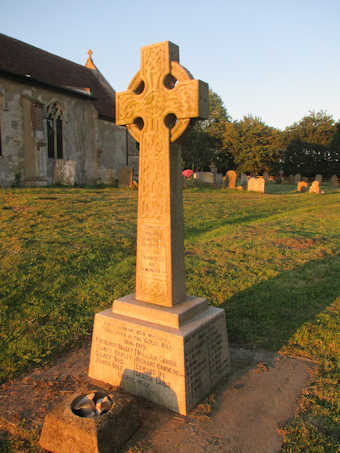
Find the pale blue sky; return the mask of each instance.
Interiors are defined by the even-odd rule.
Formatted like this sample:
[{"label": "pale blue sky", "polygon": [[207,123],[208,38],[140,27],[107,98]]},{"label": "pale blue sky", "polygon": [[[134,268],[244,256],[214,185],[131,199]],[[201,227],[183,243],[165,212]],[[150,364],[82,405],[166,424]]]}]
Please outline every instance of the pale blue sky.
[{"label": "pale blue sky", "polygon": [[336,120],[340,119],[340,0],[253,0],[226,1],[218,0],[174,0],[170,1],[134,0],[61,0],[50,2],[43,0],[0,0],[0,32],[21,40],[81,64],[85,64],[88,48],[94,49],[93,59],[98,68],[117,91],[125,90],[130,80],[139,67],[139,52],[141,46],[167,40],[180,45],[180,61],[195,77],[208,82],[211,88],[220,95],[233,119],[239,119],[249,113],[259,116],[268,124],[276,127],[283,128],[302,118],[310,110],[327,110]]}]

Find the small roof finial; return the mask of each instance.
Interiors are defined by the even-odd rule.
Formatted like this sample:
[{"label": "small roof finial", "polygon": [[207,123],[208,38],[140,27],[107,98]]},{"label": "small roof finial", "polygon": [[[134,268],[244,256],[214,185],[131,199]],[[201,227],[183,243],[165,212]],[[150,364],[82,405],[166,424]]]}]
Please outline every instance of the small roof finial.
[{"label": "small roof finial", "polygon": [[85,64],[86,67],[90,69],[97,69],[92,59],[93,52],[90,48],[88,51],[88,58]]}]

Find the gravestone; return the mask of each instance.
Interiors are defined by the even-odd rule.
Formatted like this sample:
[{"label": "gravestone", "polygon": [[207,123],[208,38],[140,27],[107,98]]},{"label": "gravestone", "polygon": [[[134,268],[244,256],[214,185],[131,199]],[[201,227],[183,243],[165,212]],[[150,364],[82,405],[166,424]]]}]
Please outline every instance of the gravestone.
[{"label": "gravestone", "polygon": [[265,189],[265,179],[262,177],[250,177],[248,181],[248,191],[252,191],[262,193],[264,193]]},{"label": "gravestone", "polygon": [[215,185],[216,183],[216,174],[211,172],[196,172],[194,178],[200,182],[204,184]]},{"label": "gravestone", "polygon": [[245,189],[247,189],[248,185],[248,178],[246,174],[242,173],[241,176],[240,181],[240,185]]},{"label": "gravestone", "polygon": [[339,180],[337,176],[338,175],[333,175],[330,179],[330,186],[335,188],[339,187]]},{"label": "gravestone", "polygon": [[224,310],[208,306],[206,298],[187,296],[185,292],[184,261],[184,236],[180,145],[176,142],[188,126],[191,118],[206,118],[208,114],[208,85],[195,79],[179,64],[179,48],[169,41],[141,48],[141,69],[132,80],[127,91],[116,94],[116,125],[127,125],[129,131],[140,144],[139,190],[138,199],[136,293],[115,300],[112,308],[95,315],[89,372],[90,377],[115,385],[119,385],[128,392],[139,395],[179,413],[186,414],[198,403],[229,370],[229,355]]},{"label": "gravestone", "polygon": [[133,169],[127,166],[124,166],[120,168],[118,175],[118,183],[119,187],[132,187],[133,175]]},{"label": "gravestone", "polygon": [[223,183],[223,175],[220,173],[216,173],[216,185],[217,187],[221,187]]},{"label": "gravestone", "polygon": [[315,174],[315,181],[318,181],[320,185],[322,182],[322,180],[323,178],[321,174],[317,174],[316,176]]},{"label": "gravestone", "polygon": [[269,174],[266,170],[263,174],[263,177],[265,181],[265,183],[268,183],[269,179]]},{"label": "gravestone", "polygon": [[308,189],[308,183],[305,181],[300,181],[299,183],[298,181],[297,187],[297,191],[300,192],[306,192]]},{"label": "gravestone", "polygon": [[298,172],[295,176],[295,184],[298,184],[301,180],[301,176]]},{"label": "gravestone", "polygon": [[54,184],[66,185],[67,186],[72,186],[75,184],[76,172],[76,161],[60,159],[56,159],[55,163],[54,172]]},{"label": "gravestone", "polygon": [[320,184],[318,180],[314,180],[311,185],[309,189],[309,193],[315,193],[320,194]]},{"label": "gravestone", "polygon": [[235,189],[236,185],[237,174],[236,173],[234,170],[228,170],[226,174],[227,179],[228,183],[228,187],[232,189]]}]

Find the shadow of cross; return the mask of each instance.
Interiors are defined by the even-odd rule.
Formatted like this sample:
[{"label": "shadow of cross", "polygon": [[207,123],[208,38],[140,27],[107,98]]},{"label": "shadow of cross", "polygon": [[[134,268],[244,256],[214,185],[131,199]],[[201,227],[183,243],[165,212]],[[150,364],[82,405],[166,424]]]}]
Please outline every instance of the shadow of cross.
[{"label": "shadow of cross", "polygon": [[140,144],[137,243],[136,298],[142,301],[170,307],[185,300],[183,213],[182,194],[182,179],[180,164],[180,147],[175,142],[183,133],[188,126],[191,118],[206,118],[208,114],[208,84],[199,80],[194,80],[187,70],[179,64],[179,47],[168,41],[144,47],[141,50],[141,69],[133,78],[126,92],[116,93],[116,125],[126,125],[130,133]]}]

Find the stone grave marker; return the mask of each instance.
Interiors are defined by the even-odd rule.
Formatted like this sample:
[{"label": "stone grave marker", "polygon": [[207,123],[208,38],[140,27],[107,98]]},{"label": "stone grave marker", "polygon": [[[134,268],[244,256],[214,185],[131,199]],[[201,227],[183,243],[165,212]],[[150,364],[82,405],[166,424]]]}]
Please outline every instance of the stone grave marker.
[{"label": "stone grave marker", "polygon": [[76,172],[76,163],[78,162],[72,160],[56,159],[55,163],[54,172],[54,184],[66,185],[67,186],[72,186],[75,184]]},{"label": "stone grave marker", "polygon": [[184,271],[184,236],[180,145],[176,142],[188,126],[191,118],[206,118],[208,114],[208,85],[195,79],[179,64],[179,49],[174,43],[166,42],[143,47],[141,51],[141,67],[132,80],[127,91],[116,94],[116,125],[127,125],[129,131],[140,144],[137,246],[136,293],[115,300],[112,308],[99,313],[95,317],[89,371],[89,376],[113,385],[119,385],[128,392],[139,395],[179,413],[186,414],[198,403],[229,370],[229,354],[224,310],[208,306],[207,299],[186,295]]},{"label": "stone grave marker", "polygon": [[120,168],[118,175],[118,183],[119,187],[132,187],[133,175],[133,169],[127,166],[124,166]]},{"label": "stone grave marker", "polygon": [[339,177],[338,179],[337,175],[333,175],[330,179],[330,186],[335,188],[339,187]]},{"label": "stone grave marker", "polygon": [[298,184],[301,180],[301,174],[297,173],[295,176],[295,184]]},{"label": "stone grave marker", "polygon": [[216,174],[211,172],[196,172],[195,175],[195,179],[204,184],[215,185],[216,183]]},{"label": "stone grave marker", "polygon": [[322,180],[323,178],[321,174],[317,174],[316,176],[315,174],[315,181],[318,181],[320,185],[322,182]]},{"label": "stone grave marker", "polygon": [[266,192],[265,191],[265,179],[262,177],[250,177],[248,181],[248,191],[252,191],[262,193]]},{"label": "stone grave marker", "polygon": [[226,176],[228,183],[228,187],[232,189],[235,189],[236,185],[237,173],[233,170],[228,170],[226,174]]},{"label": "stone grave marker", "polygon": [[314,180],[311,185],[309,189],[309,193],[315,193],[320,194],[320,184],[318,180]]},{"label": "stone grave marker", "polygon": [[222,173],[216,173],[216,185],[217,187],[221,187],[223,183],[223,177]]},{"label": "stone grave marker", "polygon": [[242,173],[241,176],[240,181],[240,185],[243,186],[244,189],[247,189],[248,183],[248,178],[246,174]]},{"label": "stone grave marker", "polygon": [[308,183],[305,181],[299,181],[297,185],[297,192],[306,192],[308,189]]},{"label": "stone grave marker", "polygon": [[263,174],[263,177],[266,183],[268,183],[269,179],[269,174],[266,170]]}]

